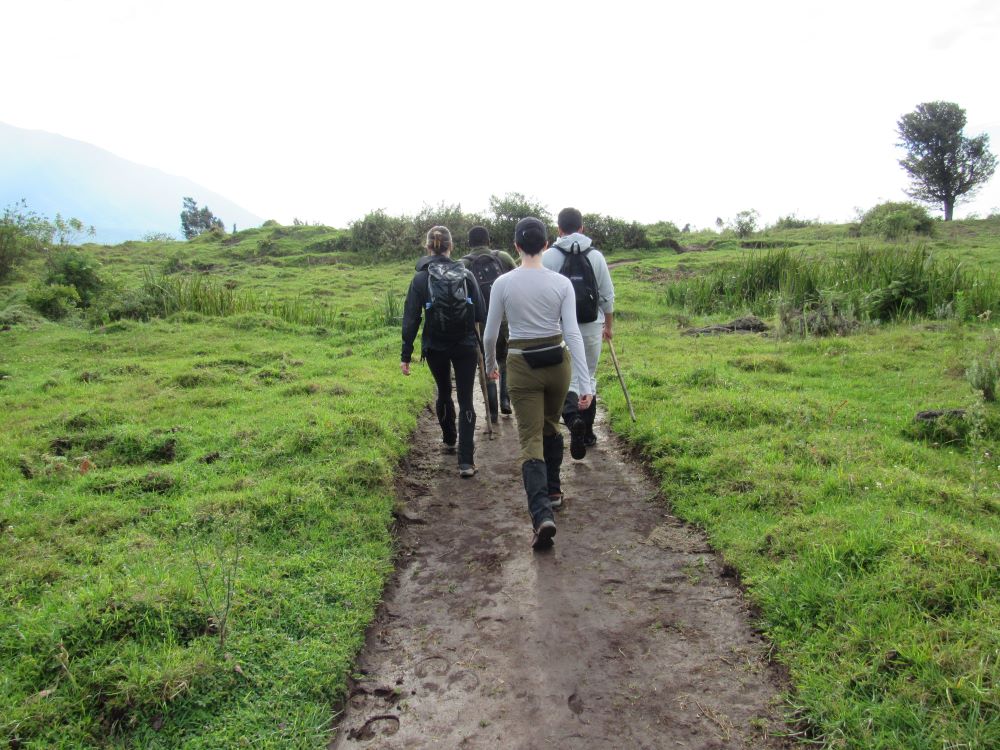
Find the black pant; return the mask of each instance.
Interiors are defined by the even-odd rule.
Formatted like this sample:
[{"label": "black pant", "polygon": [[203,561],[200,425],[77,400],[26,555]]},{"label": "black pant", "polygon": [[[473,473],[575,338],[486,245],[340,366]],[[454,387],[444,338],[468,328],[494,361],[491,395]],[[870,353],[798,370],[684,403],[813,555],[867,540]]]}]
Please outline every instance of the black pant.
[{"label": "black pant", "polygon": [[[474,453],[474,437],[476,418],[473,402],[478,354],[476,346],[456,346],[446,350],[430,350],[423,353],[437,385],[436,413],[442,430],[442,437],[445,444],[454,445],[457,437],[458,443],[458,464],[472,464]],[[452,366],[455,373],[455,385],[459,404],[458,427],[456,435],[456,415],[451,393],[452,389],[451,376]]]}]

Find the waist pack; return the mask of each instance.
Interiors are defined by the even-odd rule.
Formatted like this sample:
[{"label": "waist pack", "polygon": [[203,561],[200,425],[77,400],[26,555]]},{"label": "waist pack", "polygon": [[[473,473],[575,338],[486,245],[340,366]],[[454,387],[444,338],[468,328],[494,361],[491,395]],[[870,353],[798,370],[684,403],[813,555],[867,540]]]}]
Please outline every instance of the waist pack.
[{"label": "waist pack", "polygon": [[526,363],[533,369],[545,368],[561,364],[564,360],[564,345],[562,343],[555,345],[550,345],[519,350]]}]

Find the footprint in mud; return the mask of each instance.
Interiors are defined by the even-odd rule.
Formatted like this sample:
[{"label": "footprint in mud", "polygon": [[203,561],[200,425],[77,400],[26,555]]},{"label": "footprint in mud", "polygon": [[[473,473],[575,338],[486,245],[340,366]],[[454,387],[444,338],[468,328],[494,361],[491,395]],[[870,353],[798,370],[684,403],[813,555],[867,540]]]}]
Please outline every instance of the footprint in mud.
[{"label": "footprint in mud", "polygon": [[370,704],[379,704],[381,708],[390,708],[400,701],[400,694],[398,690],[386,687],[380,687],[370,688],[358,685],[350,692],[349,702],[352,708],[361,709]]},{"label": "footprint in mud", "polygon": [[584,704],[582,698],[580,698],[577,692],[574,692],[568,697],[567,702],[568,706],[573,713],[577,715],[581,714],[584,710]]},{"label": "footprint in mud", "polygon": [[414,672],[417,677],[421,679],[425,678],[430,675],[443,675],[447,673],[450,668],[450,663],[444,657],[438,656],[429,656],[419,661],[416,666]]},{"label": "footprint in mud", "polygon": [[474,691],[479,687],[480,681],[478,676],[473,672],[467,670],[463,670],[451,674],[448,679],[448,685],[449,689],[459,689],[470,693]]},{"label": "footprint in mud", "polygon": [[349,731],[348,738],[352,740],[369,741],[380,736],[385,737],[393,735],[399,731],[400,721],[398,717],[390,714],[385,714],[370,718],[361,727]]},{"label": "footprint in mud", "polygon": [[481,634],[489,638],[498,638],[506,632],[506,621],[502,618],[496,618],[485,616],[476,619],[476,628]]}]

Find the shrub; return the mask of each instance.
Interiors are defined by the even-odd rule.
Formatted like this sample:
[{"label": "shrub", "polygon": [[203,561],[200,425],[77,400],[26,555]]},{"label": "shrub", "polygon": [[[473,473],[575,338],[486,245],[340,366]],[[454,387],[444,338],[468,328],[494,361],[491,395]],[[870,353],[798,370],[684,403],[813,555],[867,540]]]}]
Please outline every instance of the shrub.
[{"label": "shrub", "polygon": [[926,209],[916,204],[905,202],[886,202],[873,207],[861,216],[859,230],[861,234],[880,236],[888,240],[897,240],[912,234],[932,235],[935,223]]},{"label": "shrub", "polygon": [[730,227],[736,234],[740,238],[745,238],[751,235],[757,230],[758,226],[759,213],[754,209],[751,209],[738,212],[734,218],[730,221]]},{"label": "shrub", "polygon": [[414,244],[419,245],[408,221],[403,217],[390,217],[382,208],[367,214],[360,220],[353,222],[349,225],[350,246],[353,251],[385,256],[411,254],[415,250]]},{"label": "shrub", "polygon": [[966,377],[971,386],[977,391],[981,392],[985,401],[990,402],[996,401],[998,387],[1000,387],[1000,343],[995,332],[990,336],[985,353],[973,360],[966,370]]},{"label": "shrub", "polygon": [[26,298],[27,303],[35,310],[50,320],[59,320],[64,318],[80,305],[80,295],[73,286],[56,284],[34,286],[29,292]]},{"label": "shrub", "polygon": [[651,243],[643,226],[635,222],[630,223],[618,218],[596,214],[587,214],[583,216],[584,224],[584,231],[593,241],[596,247],[603,250],[626,249],[644,249],[649,247]]},{"label": "shrub", "polygon": [[534,199],[529,198],[520,193],[507,193],[503,197],[491,196],[489,202],[489,211],[491,215],[486,224],[491,236],[493,246],[504,250],[513,248],[514,230],[518,221],[529,216],[534,216],[550,227],[550,240],[554,238],[553,220],[549,211]]},{"label": "shrub", "polygon": [[788,216],[780,217],[773,226],[772,229],[784,230],[787,229],[797,229],[806,228],[817,224],[818,222],[814,220],[801,219],[790,213]]},{"label": "shrub", "polygon": [[60,286],[71,286],[76,290],[79,304],[84,307],[88,306],[93,298],[103,287],[103,282],[99,273],[99,264],[94,258],[78,250],[66,249],[54,253],[47,259],[47,273],[45,279],[45,284]]},{"label": "shrub", "polygon": [[9,276],[16,266],[32,252],[41,250],[52,238],[53,228],[43,217],[28,209],[26,202],[22,200],[18,203],[8,206],[0,217],[0,283]]}]

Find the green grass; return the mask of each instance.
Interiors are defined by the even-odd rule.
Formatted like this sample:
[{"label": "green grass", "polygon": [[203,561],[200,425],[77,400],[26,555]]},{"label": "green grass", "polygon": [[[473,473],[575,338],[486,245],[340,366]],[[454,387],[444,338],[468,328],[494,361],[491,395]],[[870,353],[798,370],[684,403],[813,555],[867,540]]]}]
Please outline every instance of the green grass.
[{"label": "green grass", "polygon": [[[137,243],[88,249],[99,257],[113,286],[105,302],[140,298],[144,283],[167,289],[152,321],[108,320],[90,312],[56,326],[24,307],[25,291],[41,271],[38,260],[0,290],[0,744],[22,747],[315,748],[327,746],[337,704],[391,564],[392,474],[433,386],[423,370],[406,380],[397,371],[399,308],[414,262],[377,265],[340,246],[340,232],[323,227],[269,227],[185,243]],[[710,251],[675,255],[669,250],[610,254],[619,291],[616,342],[640,420],[632,425],[609,362],[601,365],[601,393],[616,429],[644,451],[676,513],[702,526],[743,579],[778,658],[790,668],[793,729],[809,739],[838,748],[991,748],[1000,744],[1000,460],[998,406],[977,404],[964,372],[985,349],[988,325],[951,312],[931,321],[915,309],[896,325],[866,325],[847,338],[681,337],[680,328],[709,320],[700,311],[667,304],[677,286],[767,253],[808,254],[843,270],[860,245],[847,226],[822,225],[756,236],[771,246],[748,252],[736,239],[707,232],[681,237],[681,245],[715,243]],[[961,260],[963,273],[984,277],[1000,269],[1000,221],[943,224],[922,247],[936,258]],[[919,409],[971,407],[980,417],[923,427],[912,420]],[[227,638],[220,644],[219,617],[226,594],[225,570],[238,553]],[[863,241],[872,254],[904,257],[914,244]],[[754,305],[730,302],[707,307],[728,317]]]},{"label": "green grass", "polygon": [[[32,321],[4,331],[0,353],[0,586],[0,743],[5,747],[324,748],[338,703],[392,562],[393,467],[407,449],[418,411],[432,392],[430,377],[420,369],[411,379],[398,376],[399,328],[382,320],[393,289],[404,289],[412,264],[377,268],[342,265],[322,281],[299,271],[283,294],[292,301],[317,284],[337,297],[336,315],[322,325],[295,325],[277,309],[227,310],[225,318],[187,311],[147,323],[124,320],[97,329]],[[238,556],[226,642],[220,643],[218,618],[227,594],[224,570]],[[139,283],[144,269],[122,257],[124,283]],[[235,265],[229,271],[243,287],[265,293],[245,272]]]},{"label": "green grass", "polygon": [[[599,391],[611,411],[613,428],[641,448],[660,480],[663,492],[678,515],[705,528],[715,546],[740,573],[780,661],[789,667],[793,686],[790,702],[796,733],[827,746],[859,748],[994,748],[1000,741],[1000,408],[978,403],[963,370],[985,348],[989,329],[953,319],[868,327],[844,338],[682,337],[678,327],[689,324],[690,311],[666,306],[679,258],[668,257],[615,269],[618,300],[616,343],[639,420],[632,424],[612,368],[602,363]],[[913,417],[922,409],[971,407],[983,411],[973,430],[963,423],[950,439],[914,427]],[[999,242],[984,248],[941,248],[957,254],[997,253]],[[709,263],[697,272],[713,274]]]}]

